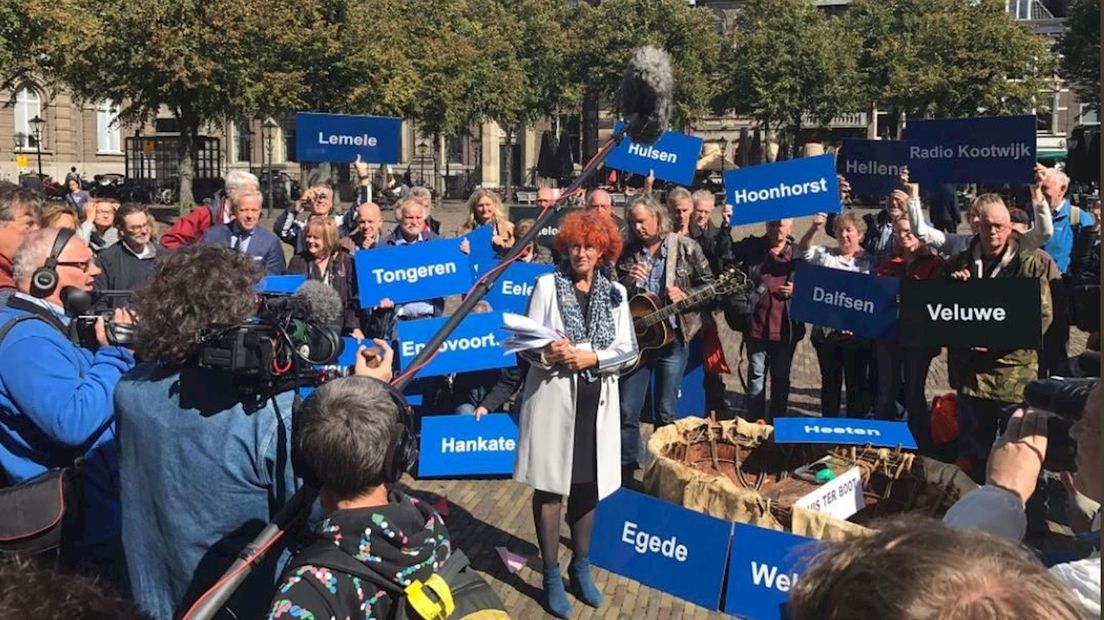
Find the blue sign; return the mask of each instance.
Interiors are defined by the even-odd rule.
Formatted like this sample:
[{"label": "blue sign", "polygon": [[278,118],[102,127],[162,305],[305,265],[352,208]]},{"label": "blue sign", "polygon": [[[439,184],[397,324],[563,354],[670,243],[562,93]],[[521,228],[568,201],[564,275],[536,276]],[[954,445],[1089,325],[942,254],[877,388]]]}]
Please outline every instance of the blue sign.
[{"label": "blue sign", "polygon": [[842,418],[793,417],[791,418],[775,418],[773,422],[775,443],[813,443],[859,445],[871,444],[882,447],[895,447],[899,445],[908,449],[917,449],[917,445],[906,422],[896,422],[870,419]]},{"label": "blue sign", "polygon": [[342,338],[343,344],[343,349],[337,360],[336,364],[342,367],[351,368],[355,366],[357,354],[361,345],[368,347],[374,346],[371,340],[366,339],[362,343],[358,343],[355,338],[346,336]]},{"label": "blue sign", "polygon": [[1036,116],[1031,116],[995,117],[909,121],[906,134],[910,180],[923,184],[938,183],[1000,183],[1027,184],[1033,182],[1036,159]]},{"label": "blue sign", "polygon": [[478,421],[471,415],[424,415],[421,419],[420,454],[418,470],[418,477],[476,475],[494,475],[511,474],[514,468],[518,437],[518,427],[507,413],[485,415]]},{"label": "blue sign", "polygon": [[902,168],[907,167],[907,144],[901,141],[881,140],[844,139],[837,158],[837,171],[844,176],[851,187],[852,195],[886,195],[897,189],[902,189],[899,178]]},{"label": "blue sign", "polygon": [[494,231],[493,225],[487,224],[461,236],[469,241],[469,259],[473,275],[473,279],[477,278],[492,267],[498,262],[492,242]]},{"label": "blue sign", "polygon": [[274,276],[270,275],[262,278],[256,286],[256,290],[261,293],[275,294],[288,293],[286,294],[294,293],[306,280],[306,275],[290,275]]},{"label": "blue sign", "polygon": [[515,262],[506,268],[496,281],[492,289],[483,299],[490,304],[492,311],[525,314],[535,281],[540,276],[550,272],[554,269],[553,265],[530,263]]},{"label": "blue sign", "polygon": [[718,609],[732,528],[732,523],[622,488],[598,503],[591,549],[591,560],[595,565],[709,609]]},{"label": "blue sign", "polygon": [[396,163],[400,162],[401,128],[401,119],[396,117],[382,117],[300,112],[296,114],[296,156],[298,162],[353,162],[359,153],[363,162],[375,164]]},{"label": "blue sign", "polygon": [[731,548],[724,612],[753,620],[776,619],[782,617],[781,610],[789,596],[789,592],[806,566],[816,547],[823,544],[816,540],[783,532],[736,522]]},{"label": "blue sign", "polygon": [[743,168],[723,172],[727,203],[733,205],[733,213],[730,222],[732,226],[814,214],[820,212],[831,213],[840,211],[839,191],[833,154],[823,155]]},{"label": "blue sign", "polygon": [[[707,417],[705,392],[704,387],[704,348],[702,335],[698,334],[689,344],[688,358],[678,394],[678,401],[676,419],[690,416]],[[654,373],[653,375],[653,390],[654,388]]]},{"label": "blue sign", "polygon": [[[626,137],[610,155],[606,162],[606,167],[647,176],[651,171],[659,179],[686,186],[692,185],[703,143],[702,138],[669,131],[651,146],[634,142]],[[620,120],[615,127],[615,131],[619,131],[621,124]]]},{"label": "blue sign", "polygon": [[794,288],[790,314],[794,320],[851,332],[862,337],[885,339],[895,337],[898,312],[898,294],[900,281],[896,278],[878,276],[813,265],[799,260],[795,265],[793,281]]},{"label": "blue sign", "polygon": [[472,286],[472,272],[468,256],[459,251],[461,238],[422,242],[415,244],[356,251],[354,258],[361,308],[375,308],[383,298],[389,299],[395,304],[441,297],[448,295],[465,292]]},{"label": "blue sign", "polygon": [[[516,365],[516,356],[504,354],[501,344],[506,338],[501,311],[468,315],[442,344],[430,362],[419,371],[417,376],[424,377],[460,372],[510,367]],[[427,342],[446,321],[446,316],[427,319],[399,322],[397,327],[398,335],[398,352],[401,367],[405,370]]]}]

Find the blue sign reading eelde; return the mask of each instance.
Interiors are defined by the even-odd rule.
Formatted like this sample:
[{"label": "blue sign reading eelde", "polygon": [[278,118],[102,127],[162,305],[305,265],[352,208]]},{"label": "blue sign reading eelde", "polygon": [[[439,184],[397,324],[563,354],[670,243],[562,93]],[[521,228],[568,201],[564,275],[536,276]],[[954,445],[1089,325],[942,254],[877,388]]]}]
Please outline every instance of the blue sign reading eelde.
[{"label": "blue sign reading eelde", "polygon": [[361,307],[366,308],[377,307],[381,299],[388,299],[395,303],[419,301],[468,291],[472,284],[472,273],[469,257],[459,250],[461,239],[443,239],[414,244],[357,251],[354,257]]},{"label": "blue sign reading eelde", "polygon": [[266,276],[257,283],[256,288],[257,292],[270,294],[293,293],[306,281],[305,275],[296,275],[271,276]]},{"label": "blue sign reading eelde", "polygon": [[[640,144],[625,138],[610,155],[606,163],[607,167],[646,176],[653,171],[655,178],[687,186],[692,184],[703,142],[702,138],[669,131],[652,145]],[[615,127],[615,131],[619,131],[621,124],[620,120]]]},{"label": "blue sign reading eelde", "polygon": [[790,589],[794,586],[818,542],[813,539],[736,522],[732,541],[724,612],[753,620],[782,618],[782,608],[788,598]]},{"label": "blue sign reading eelde", "polygon": [[591,560],[595,565],[709,609],[718,609],[732,527],[732,523],[622,488],[598,503],[591,549]]},{"label": "blue sign reading eelde", "polygon": [[509,414],[485,414],[478,422],[473,415],[424,415],[422,419],[418,473],[419,477],[473,475],[499,475],[512,473],[516,455],[518,436],[518,427]]},{"label": "blue sign reading eelde", "polygon": [[1036,116],[1029,115],[1012,117],[990,117],[959,119],[916,120],[909,122],[906,132],[910,180],[921,183],[1031,183],[1034,177],[1034,166],[1036,162]]},{"label": "blue sign reading eelde", "polygon": [[799,260],[795,265],[793,281],[794,289],[791,304],[791,315],[794,320],[851,332],[859,336],[883,339],[895,336],[898,313],[899,279],[876,276],[813,265]]},{"label": "blue sign reading eelde", "polygon": [[[516,356],[505,354],[501,344],[508,336],[503,328],[502,312],[490,312],[466,316],[442,344],[430,362],[419,371],[418,375],[422,377],[461,372],[509,367],[516,365]],[[398,335],[398,351],[401,367],[405,369],[448,318],[438,317],[427,319],[400,322],[397,327]]]},{"label": "blue sign reading eelde", "polygon": [[812,214],[838,212],[840,208],[839,192],[833,154],[828,154],[726,171],[723,175],[727,202],[733,206],[733,212],[730,222],[733,226]]},{"label": "blue sign reading eelde", "polygon": [[492,311],[524,314],[536,279],[541,275],[552,272],[553,265],[515,262],[507,267],[502,274],[496,281],[492,289],[483,299],[490,304]]},{"label": "blue sign reading eelde", "polygon": [[878,195],[887,194],[896,189],[901,189],[899,177],[903,168],[907,166],[907,144],[901,141],[881,140],[844,139],[837,157],[837,171],[844,176],[851,187],[852,195]]},{"label": "blue sign reading eelde", "polygon": [[296,114],[296,154],[298,162],[353,162],[359,153],[363,162],[379,164],[400,162],[401,119],[396,117],[384,117],[300,112]]},{"label": "blue sign reading eelde", "polygon": [[882,447],[895,447],[899,445],[908,449],[917,449],[917,445],[906,423],[879,420],[848,418],[791,417],[793,418],[775,418],[773,422],[775,443],[818,443],[860,445],[870,444]]}]

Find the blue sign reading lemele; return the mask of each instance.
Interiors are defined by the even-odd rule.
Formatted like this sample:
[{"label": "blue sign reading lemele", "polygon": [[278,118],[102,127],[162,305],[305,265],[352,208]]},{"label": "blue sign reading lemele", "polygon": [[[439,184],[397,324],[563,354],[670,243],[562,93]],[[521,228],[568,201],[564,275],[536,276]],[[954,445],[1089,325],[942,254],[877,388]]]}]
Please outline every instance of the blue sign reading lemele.
[{"label": "blue sign reading lemele", "polygon": [[468,291],[472,284],[472,272],[469,257],[459,250],[461,239],[443,239],[414,244],[357,251],[354,256],[361,307],[368,308],[377,307],[381,299],[389,299],[394,303],[425,300]]},{"label": "blue sign reading lemele", "polygon": [[896,189],[901,189],[899,177],[903,168],[907,166],[907,144],[901,141],[881,140],[844,139],[837,158],[837,171],[844,176],[851,187],[852,195],[878,195],[887,194]]},{"label": "blue sign reading lemele", "polygon": [[899,445],[908,449],[917,449],[917,445],[906,422],[897,422],[866,419],[844,418],[791,417],[793,418],[775,418],[773,422],[775,443],[817,443],[859,445],[871,444],[882,447],[895,447]]},{"label": "blue sign reading lemele", "polygon": [[1036,162],[1036,116],[1029,116],[923,120],[910,121],[906,131],[910,180],[923,184],[936,183],[1032,183],[1034,176],[1034,166]]},{"label": "blue sign reading lemele", "polygon": [[[626,137],[610,155],[606,163],[607,167],[647,176],[652,171],[656,178],[682,185],[692,185],[703,142],[702,138],[669,131],[652,145],[647,145],[634,142]],[[615,127],[615,131],[619,130],[621,125],[620,120]]]},{"label": "blue sign reading lemele", "polygon": [[732,540],[724,612],[753,620],[777,619],[782,617],[782,608],[813,550],[813,546],[820,543],[813,539],[736,522]]},{"label": "blue sign reading lemele", "polygon": [[[508,336],[502,328],[503,322],[501,311],[468,315],[442,344],[431,361],[418,372],[418,376],[423,377],[470,371],[510,367],[516,365],[516,355],[505,355],[501,344]],[[448,318],[438,317],[427,319],[399,322],[397,327],[398,337],[398,352],[401,367],[405,369]]]},{"label": "blue sign reading lemele", "polygon": [[518,435],[517,425],[507,413],[483,415],[478,422],[473,415],[426,415],[422,416],[418,477],[430,477],[472,475],[499,475],[512,473],[516,455]]},{"label": "blue sign reading lemele", "polygon": [[353,162],[359,153],[363,162],[379,164],[400,162],[401,119],[396,117],[365,116],[300,112],[296,114],[296,154],[298,162]]},{"label": "blue sign reading lemele", "polygon": [[622,488],[598,503],[591,549],[591,560],[597,566],[710,609],[718,608],[732,528],[732,523]]},{"label": "blue sign reading lemele", "polygon": [[516,262],[506,267],[504,272],[496,281],[492,289],[484,298],[490,305],[493,311],[524,314],[536,279],[543,274],[550,273],[553,269],[553,265]]},{"label": "blue sign reading lemele", "polygon": [[733,226],[813,214],[821,212],[830,213],[840,211],[839,191],[833,154],[822,155],[749,167],[723,172],[727,203],[733,205],[733,213],[730,222]]},{"label": "blue sign reading lemele", "polygon": [[791,304],[791,316],[795,320],[851,332],[859,336],[882,339],[891,338],[895,335],[898,312],[899,279],[852,272],[809,264],[799,260],[795,265],[793,281],[794,289]]}]

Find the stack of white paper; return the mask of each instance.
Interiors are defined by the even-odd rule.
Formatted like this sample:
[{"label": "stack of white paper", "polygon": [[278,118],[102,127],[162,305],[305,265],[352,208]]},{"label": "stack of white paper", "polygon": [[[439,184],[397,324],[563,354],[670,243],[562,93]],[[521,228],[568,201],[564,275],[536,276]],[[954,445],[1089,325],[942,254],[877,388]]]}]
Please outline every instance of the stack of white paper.
[{"label": "stack of white paper", "polygon": [[512,354],[521,351],[542,348],[565,337],[562,333],[541,324],[524,315],[509,313],[503,313],[504,329],[511,334],[502,344],[505,354]]}]

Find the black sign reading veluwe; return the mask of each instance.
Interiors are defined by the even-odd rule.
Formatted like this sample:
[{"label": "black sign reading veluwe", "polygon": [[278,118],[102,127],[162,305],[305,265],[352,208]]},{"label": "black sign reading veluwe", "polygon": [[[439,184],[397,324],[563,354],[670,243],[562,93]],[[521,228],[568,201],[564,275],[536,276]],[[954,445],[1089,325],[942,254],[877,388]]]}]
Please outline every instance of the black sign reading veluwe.
[{"label": "black sign reading veluwe", "polygon": [[1002,278],[998,279],[971,279],[963,282],[946,280],[902,281],[898,332],[902,346],[984,347],[997,350],[1030,349],[1039,348],[1041,341],[1041,288],[1038,280],[1022,278]]}]

